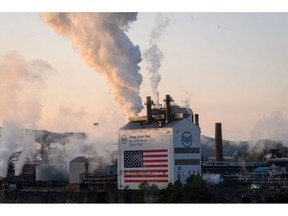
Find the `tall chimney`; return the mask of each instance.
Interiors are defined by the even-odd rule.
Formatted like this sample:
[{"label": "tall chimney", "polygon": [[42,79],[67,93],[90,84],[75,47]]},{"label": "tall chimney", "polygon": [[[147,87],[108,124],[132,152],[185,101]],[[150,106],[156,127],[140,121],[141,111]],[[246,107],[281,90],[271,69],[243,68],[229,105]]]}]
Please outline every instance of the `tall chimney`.
[{"label": "tall chimney", "polygon": [[147,119],[146,123],[149,124],[152,122],[152,111],[151,107],[153,103],[153,101],[152,101],[150,96],[147,96],[146,101],[146,107],[147,115]]},{"label": "tall chimney", "polygon": [[222,139],[222,128],[221,123],[215,123],[215,161],[223,161],[223,156]]},{"label": "tall chimney", "polygon": [[166,102],[166,124],[170,122],[171,120],[171,109],[170,102],[173,101],[171,97],[169,96],[171,95],[166,95],[166,99],[164,99],[164,102]]},{"label": "tall chimney", "polygon": [[195,114],[195,123],[198,127],[199,125],[199,114]]}]

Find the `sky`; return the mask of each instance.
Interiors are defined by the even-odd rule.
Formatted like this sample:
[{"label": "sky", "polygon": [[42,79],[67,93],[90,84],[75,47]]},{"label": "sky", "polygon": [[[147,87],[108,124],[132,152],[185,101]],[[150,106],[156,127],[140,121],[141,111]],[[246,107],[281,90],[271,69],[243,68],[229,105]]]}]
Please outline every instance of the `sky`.
[{"label": "sky", "polygon": [[[161,34],[157,40],[157,45],[162,53],[161,66],[159,70],[161,77],[158,88],[161,104],[166,94],[171,95],[177,105],[190,107],[199,116],[202,135],[214,137],[215,122],[222,122],[223,138],[231,140],[249,140],[253,135],[265,136],[256,131],[255,127],[261,123],[265,124],[276,116],[285,124],[281,127],[286,127],[288,111],[288,63],[287,59],[288,49],[288,13],[273,12],[267,13],[248,13],[178,12],[170,13],[139,12],[136,21],[131,22],[127,35],[134,45],[138,45],[143,59],[138,65],[143,78],[139,94],[144,105],[146,96],[152,96],[152,91],[150,85],[150,75],[143,54],[151,44],[151,32],[157,25],[157,17],[168,20],[168,24],[163,27]],[[115,100],[113,93],[104,76],[89,65],[85,61],[79,54],[69,37],[58,34],[47,23],[43,21],[41,13],[33,12],[1,12],[0,17],[0,66],[4,64],[5,58],[15,56],[28,65],[41,60],[46,64],[39,77],[39,81],[28,80],[20,77],[15,88],[18,95],[7,93],[12,102],[5,98],[1,100],[6,103],[1,105],[0,126],[5,120],[5,114],[9,115],[7,109],[11,111],[23,121],[24,126],[59,132],[70,131],[80,131],[93,127],[93,123],[98,122],[100,127],[107,127],[115,132],[127,122],[128,118]],[[3,83],[10,78],[6,75],[1,77]],[[19,113],[13,109],[28,110]],[[145,109],[139,114],[145,116]],[[12,97],[19,97],[16,102]],[[30,119],[35,114],[34,120]],[[2,107],[7,104],[6,109]]]}]

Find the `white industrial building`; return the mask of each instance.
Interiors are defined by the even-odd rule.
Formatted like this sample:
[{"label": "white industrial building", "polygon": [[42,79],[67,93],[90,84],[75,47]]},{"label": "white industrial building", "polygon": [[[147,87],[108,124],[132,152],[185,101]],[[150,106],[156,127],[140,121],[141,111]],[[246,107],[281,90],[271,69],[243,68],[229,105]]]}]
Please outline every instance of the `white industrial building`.
[{"label": "white industrial building", "polygon": [[166,95],[166,104],[165,108],[152,106],[153,102],[150,97],[147,97],[146,107],[147,109],[147,116],[129,118],[130,122],[123,126],[119,131],[118,184],[118,189],[123,189],[127,187],[131,189],[139,189],[139,184],[145,181],[150,184],[154,184],[161,188],[166,188],[169,182],[173,183],[178,180],[185,184],[186,178],[193,174],[201,174],[201,154],[200,131],[198,115],[193,113],[191,109],[181,108],[175,105],[171,105],[172,99],[169,95]]}]

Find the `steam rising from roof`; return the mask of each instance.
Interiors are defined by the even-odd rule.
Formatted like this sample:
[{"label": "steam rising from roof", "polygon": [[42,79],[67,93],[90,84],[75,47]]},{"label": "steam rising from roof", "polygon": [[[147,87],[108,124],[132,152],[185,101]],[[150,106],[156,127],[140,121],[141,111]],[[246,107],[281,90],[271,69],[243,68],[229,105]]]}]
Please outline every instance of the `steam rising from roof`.
[{"label": "steam rising from roof", "polygon": [[162,14],[158,14],[155,28],[153,29],[151,33],[151,37],[149,43],[150,47],[146,50],[144,51],[144,55],[143,55],[148,65],[147,66],[148,71],[149,69],[152,92],[152,93],[155,99],[156,105],[159,106],[159,93],[157,89],[160,81],[161,81],[161,74],[159,73],[161,66],[161,62],[163,58],[164,54],[163,53],[160,49],[157,44],[160,38],[164,32],[170,21],[168,17],[164,17]]},{"label": "steam rising from roof", "polygon": [[45,13],[43,16],[44,21],[54,29],[57,33],[70,38],[75,48],[83,59],[98,72],[103,74],[111,87],[116,101],[124,110],[127,115],[135,115],[141,111],[143,107],[141,99],[139,95],[140,86],[142,82],[142,76],[139,72],[140,68],[137,64],[142,61],[140,51],[138,46],[133,44],[125,33],[129,28],[129,24],[137,19],[137,13]]}]

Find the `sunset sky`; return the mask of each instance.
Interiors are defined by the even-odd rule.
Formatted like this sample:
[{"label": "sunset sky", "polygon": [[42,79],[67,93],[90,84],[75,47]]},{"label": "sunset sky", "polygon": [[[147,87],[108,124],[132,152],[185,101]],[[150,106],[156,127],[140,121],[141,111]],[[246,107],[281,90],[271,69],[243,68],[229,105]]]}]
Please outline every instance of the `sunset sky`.
[{"label": "sunset sky", "polygon": [[[263,122],[276,118],[286,126],[288,111],[288,60],[288,13],[202,13],[192,12],[165,13],[139,12],[137,20],[131,23],[127,35],[134,45],[139,45],[142,56],[144,51],[149,48],[149,43],[151,32],[156,25],[156,18],[160,16],[165,18],[169,21],[157,43],[163,54],[160,71],[161,79],[159,83],[160,104],[167,93],[173,97],[175,103],[181,106],[189,105],[195,113],[200,114],[200,123],[202,135],[214,137],[214,126],[216,122],[222,122],[223,138],[233,140],[251,140],[251,131],[256,131],[255,127]],[[106,127],[113,131],[124,125],[127,121],[127,116],[123,116],[123,112],[116,102],[109,86],[103,75],[85,63],[73,46],[70,39],[57,33],[43,21],[41,13],[13,12],[0,13],[0,65],[3,66],[5,57],[13,55],[18,57],[28,64],[37,59],[42,60],[49,65],[49,70],[42,73],[40,87],[31,87],[28,80],[24,81],[20,78],[16,92],[17,101],[9,102],[12,97],[0,97],[1,103],[0,126],[6,118],[10,118],[4,115],[19,108],[24,112],[15,112],[24,126],[55,131],[83,131],[87,128],[92,127],[94,122],[99,122],[99,127]],[[140,86],[140,96],[144,105],[146,96],[152,96],[149,73],[147,69],[147,62],[143,59],[139,64],[143,78],[143,82]],[[7,75],[0,75],[2,84],[7,79]],[[145,116],[145,109],[139,114]],[[31,118],[35,112],[38,117]]]}]

